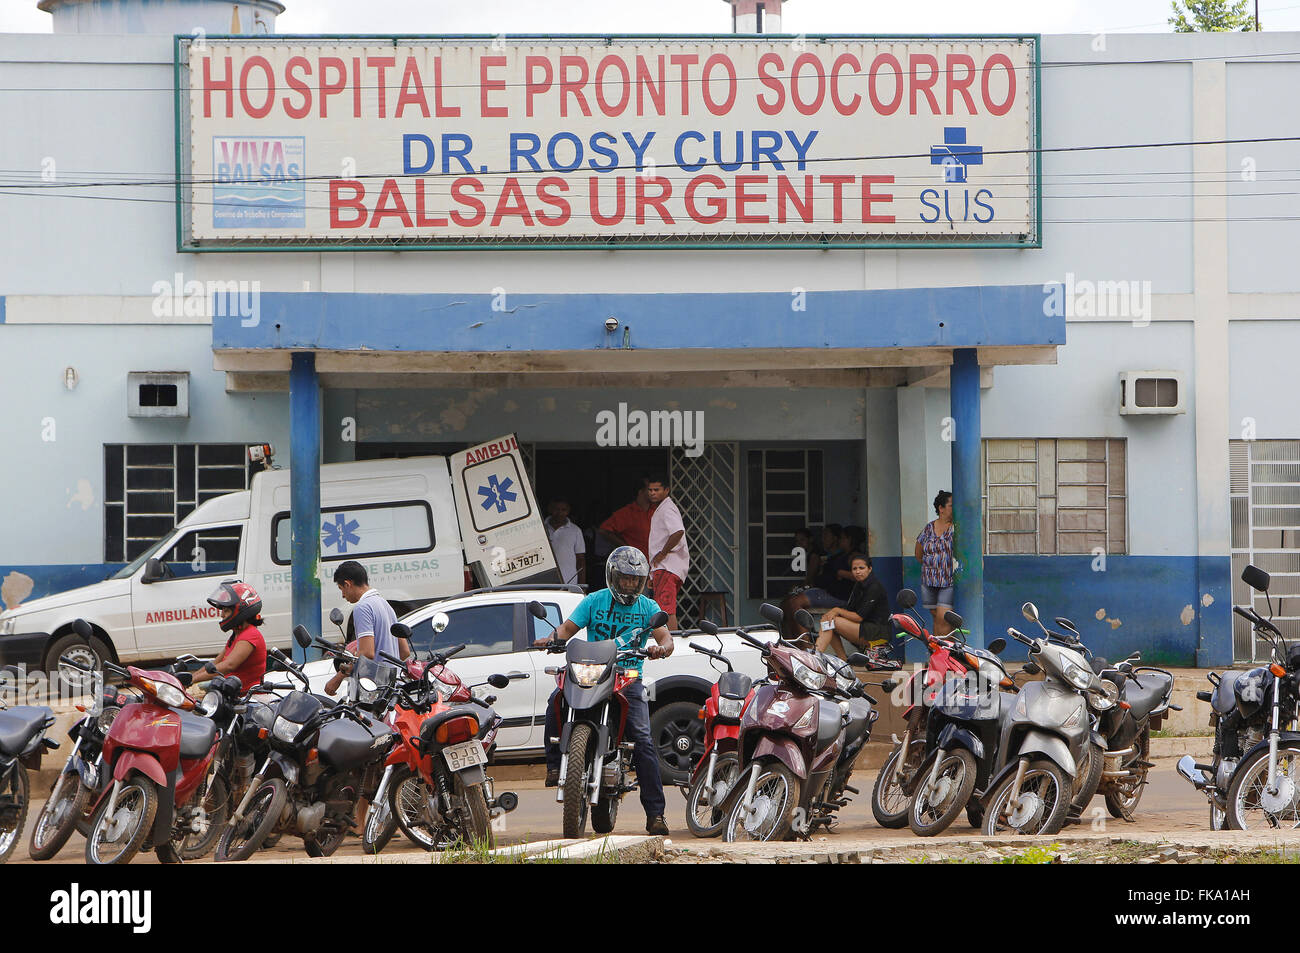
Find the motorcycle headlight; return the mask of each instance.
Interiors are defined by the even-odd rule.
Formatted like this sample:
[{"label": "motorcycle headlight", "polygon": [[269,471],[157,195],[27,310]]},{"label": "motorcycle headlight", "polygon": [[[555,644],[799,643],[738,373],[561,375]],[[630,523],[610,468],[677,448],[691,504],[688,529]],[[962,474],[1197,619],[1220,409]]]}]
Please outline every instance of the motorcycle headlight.
[{"label": "motorcycle headlight", "polygon": [[183,691],[169,684],[159,681],[149,681],[149,687],[153,695],[164,705],[175,708],[189,708],[194,706]]},{"label": "motorcycle headlight", "polygon": [[1098,711],[1106,711],[1114,707],[1119,697],[1119,689],[1112,682],[1102,679],[1100,690],[1089,694],[1089,700],[1093,708]]},{"label": "motorcycle headlight", "polygon": [[586,688],[595,686],[599,681],[606,667],[605,665],[598,663],[575,663],[569,665],[572,676],[579,686]]},{"label": "motorcycle headlight", "polygon": [[793,675],[802,685],[811,690],[819,690],[823,688],[827,679],[825,674],[817,671],[795,659],[793,659]]},{"label": "motorcycle headlight", "polygon": [[288,720],[282,717],[277,716],[273,725],[272,733],[275,738],[286,743],[292,743],[304,725],[297,723]]},{"label": "motorcycle headlight", "polygon": [[1086,689],[1092,684],[1093,676],[1091,672],[1067,660],[1062,667],[1062,672],[1066,679],[1077,688],[1082,690]]},{"label": "motorcycle headlight", "polygon": [[97,727],[99,731],[106,735],[120,710],[118,706],[109,706],[103,708],[97,716]]},{"label": "motorcycle headlight", "polygon": [[730,718],[739,718],[742,712],[744,705],[744,699],[729,698],[723,697],[719,699],[718,708],[720,716]]},{"label": "motorcycle headlight", "polygon": [[431,676],[431,686],[445,698],[449,698],[456,690],[457,686],[453,685],[434,676]]},{"label": "motorcycle headlight", "polygon": [[221,699],[220,693],[215,691],[208,691],[204,697],[196,708],[197,713],[206,717],[210,717],[215,714],[219,707]]}]

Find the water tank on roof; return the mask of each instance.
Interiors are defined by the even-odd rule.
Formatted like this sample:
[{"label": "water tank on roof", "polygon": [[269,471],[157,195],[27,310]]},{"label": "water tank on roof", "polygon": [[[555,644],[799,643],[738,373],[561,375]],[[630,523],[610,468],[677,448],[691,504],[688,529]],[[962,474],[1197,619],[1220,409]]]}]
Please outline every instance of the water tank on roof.
[{"label": "water tank on roof", "polygon": [[286,8],[275,0],[40,0],[38,8],[54,16],[54,33],[112,34],[192,34],[199,29],[210,35],[227,34],[262,35],[275,33],[275,19]]}]

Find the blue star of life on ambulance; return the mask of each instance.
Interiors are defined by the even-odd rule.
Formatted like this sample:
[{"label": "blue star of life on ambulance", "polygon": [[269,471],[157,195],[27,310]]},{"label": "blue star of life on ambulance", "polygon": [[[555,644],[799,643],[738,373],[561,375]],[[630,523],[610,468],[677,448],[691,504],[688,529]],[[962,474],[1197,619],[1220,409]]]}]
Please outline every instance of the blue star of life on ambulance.
[{"label": "blue star of life on ambulance", "polygon": [[326,522],[322,524],[323,547],[336,549],[341,554],[346,554],[348,544],[356,545],[360,543],[360,538],[356,531],[359,525],[356,519],[348,520],[345,513],[335,514],[333,523]]},{"label": "blue star of life on ambulance", "polygon": [[506,503],[517,501],[517,493],[509,489],[513,484],[513,479],[508,477],[502,482],[497,475],[493,474],[488,479],[488,485],[477,487],[477,493],[484,498],[481,505],[486,511],[494,506],[499,514],[503,514],[507,511]]},{"label": "blue star of life on ambulance", "polygon": [[967,132],[966,127],[944,127],[944,144],[931,147],[931,164],[943,166],[945,181],[963,183],[967,181],[967,168],[971,165],[983,165],[983,147],[966,144]]}]

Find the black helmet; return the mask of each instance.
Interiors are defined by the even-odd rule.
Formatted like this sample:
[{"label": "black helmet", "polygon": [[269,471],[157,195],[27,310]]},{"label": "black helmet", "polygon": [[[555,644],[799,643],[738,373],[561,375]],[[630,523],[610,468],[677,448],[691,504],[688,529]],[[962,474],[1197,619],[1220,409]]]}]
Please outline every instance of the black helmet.
[{"label": "black helmet", "polygon": [[260,613],[262,606],[261,597],[251,585],[237,580],[224,580],[216,590],[206,600],[208,604],[219,610],[235,609],[235,615],[220,622],[220,628],[224,631],[237,631],[243,628],[246,624],[261,625]]},{"label": "black helmet", "polygon": [[609,556],[606,565],[606,583],[615,600],[624,605],[633,605],[645,591],[649,578],[649,566],[645,555],[639,550],[630,546],[617,547]]}]

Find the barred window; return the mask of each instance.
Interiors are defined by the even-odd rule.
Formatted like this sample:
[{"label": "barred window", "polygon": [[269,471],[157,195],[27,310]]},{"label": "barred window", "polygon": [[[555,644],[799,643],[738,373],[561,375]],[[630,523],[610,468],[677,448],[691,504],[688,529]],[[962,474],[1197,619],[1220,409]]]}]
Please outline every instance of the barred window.
[{"label": "barred window", "polygon": [[823,455],[821,450],[754,449],[747,453],[748,481],[747,513],[748,547],[747,593],[749,598],[778,599],[803,580],[804,574],[793,569],[791,552],[795,544],[795,531],[805,527],[821,525],[824,521],[823,484]]},{"label": "barred window", "polygon": [[200,504],[219,495],[248,488],[253,473],[261,466],[247,462],[247,444],[165,444],[121,445],[104,445],[105,476],[104,485],[104,562],[131,562],[171,531]]},{"label": "barred window", "polygon": [[990,555],[1013,554],[1089,554],[1099,549],[1112,554],[1127,553],[1126,441],[1122,439],[1031,438],[1027,439],[987,439],[983,441],[985,553]]}]

